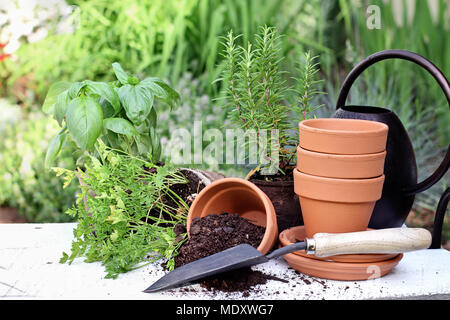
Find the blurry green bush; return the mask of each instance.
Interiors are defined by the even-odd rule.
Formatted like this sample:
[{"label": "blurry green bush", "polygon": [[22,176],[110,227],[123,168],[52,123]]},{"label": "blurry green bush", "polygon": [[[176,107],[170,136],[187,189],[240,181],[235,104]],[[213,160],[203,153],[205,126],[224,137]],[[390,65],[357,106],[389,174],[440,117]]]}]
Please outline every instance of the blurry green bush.
[{"label": "blurry green bush", "polygon": [[[444,41],[449,38],[450,26],[450,2],[446,0],[415,1],[379,0],[331,0],[329,4],[328,16],[324,44],[333,50],[333,54],[327,56],[328,62],[322,57],[327,75],[338,87],[342,78],[342,68],[346,69],[344,75],[358,62],[369,55],[387,49],[401,49],[418,53],[431,61],[446,75],[450,75],[450,41]],[[438,129],[436,133],[439,145],[446,147],[450,142],[450,114],[446,99],[433,77],[417,65],[401,60],[392,60],[381,62],[365,71],[356,84],[365,89],[366,94],[360,103],[373,104],[380,98],[395,97],[399,103],[384,106],[393,109],[409,129],[415,123],[429,121],[430,130]],[[377,13],[369,8],[378,8],[380,25],[378,29],[370,25],[370,16]],[[343,41],[335,41],[338,36]],[[432,117],[427,113],[432,112]],[[413,123],[408,122],[413,119]]]},{"label": "blurry green bush", "polygon": [[[170,158],[173,153],[180,149],[182,131],[178,135],[176,130],[188,130],[193,137],[193,127],[195,123],[204,132],[209,129],[217,129],[221,130],[227,126],[226,113],[223,108],[217,108],[210,97],[200,88],[199,84],[200,80],[193,78],[193,74],[188,72],[181,77],[174,88],[180,95],[180,99],[181,103],[179,107],[169,112],[169,110],[161,110],[158,116],[158,132],[161,136],[161,144],[163,147],[164,156]],[[199,165],[202,169],[216,171],[219,169],[219,164],[210,162]],[[194,148],[194,141],[191,142],[192,159],[196,158],[200,155],[195,155],[196,152],[202,152],[207,143],[203,141],[205,143],[199,148]],[[196,166],[189,163],[191,168]]]},{"label": "blurry green bush", "polygon": [[[112,80],[114,76],[109,65],[116,60],[125,68],[144,77],[151,74],[167,79],[182,95],[182,107],[172,116],[161,114],[161,131],[163,136],[169,137],[169,128],[180,127],[190,128],[194,120],[202,120],[205,126],[219,128],[223,125],[224,114],[211,104],[212,98],[220,94],[218,84],[212,84],[223,69],[221,39],[230,29],[242,35],[238,43],[245,45],[262,25],[276,26],[281,34],[286,35],[281,39],[284,58],[284,70],[294,70],[298,51],[312,50],[313,55],[320,54],[320,65],[325,75],[328,94],[326,99],[327,108],[322,109],[320,116],[331,116],[341,82],[354,65],[369,54],[388,48],[398,48],[416,52],[430,59],[446,74],[450,74],[450,48],[448,39],[450,2],[446,0],[415,1],[381,0],[303,0],[154,0],[150,1],[88,0],[69,0],[68,4],[73,5],[71,16],[62,18],[73,24],[74,30],[71,34],[49,29],[44,39],[30,43],[29,39],[9,58],[0,65],[2,92],[20,103],[29,98],[31,104],[39,107],[51,83],[58,81],[77,81],[85,79],[100,81]],[[439,160],[439,150],[434,149],[435,143],[446,147],[450,140],[450,114],[442,93],[431,77],[417,67],[401,61],[387,61],[367,70],[352,90],[349,102],[390,107],[397,113],[408,130],[415,146],[420,175],[424,170],[423,164],[432,164],[431,155]],[[379,6],[381,15],[381,29],[368,29],[367,22],[369,5]],[[437,202],[433,200],[429,205],[434,208]],[[39,156],[42,149],[35,149]],[[4,143],[0,141],[0,148],[4,148]],[[430,8],[429,3],[438,4]],[[448,178],[441,183],[448,184]]]},{"label": "blurry green bush", "polygon": [[[79,81],[83,79],[110,80],[114,77],[109,67],[113,61],[117,61],[126,69],[141,76],[150,74],[168,79],[174,85],[185,72],[190,71],[196,79],[204,74],[203,80],[198,84],[209,94],[215,93],[216,87],[211,84],[221,71],[220,37],[230,29],[243,34],[243,43],[251,39],[260,25],[277,25],[281,34],[296,33],[293,21],[308,15],[312,7],[305,2],[269,0],[262,5],[259,0],[167,0],[137,1],[103,0],[91,1],[75,0],[68,3],[77,7],[70,17],[75,29],[73,33],[60,33],[49,31],[47,36],[42,40],[21,45],[15,55],[15,60],[8,61],[7,69],[11,71],[7,81],[10,88],[20,79],[27,77],[27,86],[32,88],[37,95],[35,99],[42,102],[50,84],[56,81]],[[285,53],[293,46],[288,36],[283,44]]]},{"label": "blurry green bush", "polygon": [[[65,210],[75,202],[75,184],[63,189],[61,180],[55,173],[44,168],[45,153],[49,139],[59,131],[56,121],[50,121],[40,113],[30,113],[25,118],[16,116],[21,113],[17,107],[11,107],[2,99],[0,103],[2,115],[10,114],[15,116],[9,120],[16,119],[16,123],[12,122],[0,128],[0,206],[13,207],[30,222],[69,222],[72,218],[64,214]],[[58,165],[61,166],[75,168],[74,159],[69,150],[60,159]]]}]

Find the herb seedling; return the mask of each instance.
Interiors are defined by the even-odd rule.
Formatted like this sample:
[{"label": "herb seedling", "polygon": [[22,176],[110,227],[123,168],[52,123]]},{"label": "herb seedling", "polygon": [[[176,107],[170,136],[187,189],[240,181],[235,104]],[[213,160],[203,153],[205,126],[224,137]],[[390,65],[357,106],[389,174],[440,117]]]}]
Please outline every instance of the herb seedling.
[{"label": "herb seedling", "polygon": [[177,241],[174,227],[179,223],[185,224],[188,206],[179,196],[169,188],[175,184],[186,183],[186,178],[180,173],[167,165],[159,166],[131,155],[113,151],[100,141],[98,147],[99,159],[90,155],[91,160],[84,173],[60,168],[54,168],[58,175],[64,175],[67,185],[77,174],[82,174],[85,184],[81,185],[81,191],[74,206],[66,212],[79,222],[74,230],[74,238],[70,254],[64,253],[60,263],[72,263],[76,257],[85,257],[87,262],[101,261],[107,273],[107,278],[116,278],[119,274],[133,270],[163,258],[168,259],[167,268],[174,269],[174,259],[183,241]]},{"label": "herb seedling", "polygon": [[71,84],[64,82],[55,83],[50,88],[43,105],[43,111],[52,115],[63,129],[50,141],[46,156],[46,166],[50,167],[60,152],[62,147],[66,145],[75,145],[76,151],[80,157],[86,157],[86,151],[93,153],[98,138],[110,147],[146,159],[151,158],[155,164],[161,157],[161,149],[160,140],[156,132],[157,114],[154,101],[158,100],[167,104],[171,109],[179,103],[179,94],[160,79],[152,77],[141,80],[123,70],[119,63],[113,63],[112,67],[118,80],[111,83],[99,82],[88,80]]}]

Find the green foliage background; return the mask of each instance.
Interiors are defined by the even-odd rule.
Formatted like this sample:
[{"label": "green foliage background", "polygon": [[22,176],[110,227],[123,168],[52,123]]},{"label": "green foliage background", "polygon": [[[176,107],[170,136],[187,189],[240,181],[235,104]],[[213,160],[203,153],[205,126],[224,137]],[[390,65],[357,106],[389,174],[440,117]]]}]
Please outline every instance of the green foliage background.
[{"label": "green foliage background", "polygon": [[[27,115],[15,124],[8,124],[0,130],[0,205],[16,208],[28,220],[32,222],[65,222],[74,220],[69,216],[62,214],[75,202],[75,193],[77,189],[75,184],[71,184],[64,190],[61,180],[52,172],[44,167],[45,155],[50,138],[59,130],[56,121],[48,121],[47,117],[40,113],[33,112]],[[70,151],[65,151],[55,165],[75,169],[75,162]],[[7,107],[3,100],[0,106],[4,108],[3,112]]]},{"label": "green foliage background", "polygon": [[[180,108],[173,113],[162,110],[158,130],[168,144],[170,130],[175,127],[190,128],[194,120],[203,120],[206,129],[223,126],[228,111],[215,99],[224,94],[218,82],[212,83],[224,68],[221,39],[231,28],[235,34],[242,34],[237,43],[246,47],[247,41],[253,41],[259,27],[265,25],[276,27],[281,35],[281,48],[283,55],[283,69],[292,73],[298,63],[299,52],[311,50],[313,55],[320,55],[321,76],[324,80],[324,90],[328,93],[321,102],[327,106],[319,111],[317,116],[330,116],[334,110],[335,102],[343,79],[356,63],[371,53],[390,48],[410,50],[427,57],[449,77],[450,73],[449,0],[434,0],[437,10],[433,12],[427,1],[371,0],[162,0],[143,1],[96,0],[72,0],[68,3],[77,7],[76,30],[69,34],[57,34],[51,30],[45,39],[32,43],[24,42],[12,58],[0,62],[1,94],[10,101],[21,105],[22,117],[0,141],[1,161],[12,165],[0,167],[0,206],[16,206],[34,221],[58,221],[66,218],[62,213],[70,196],[70,188],[63,192],[57,189],[58,181],[49,178],[40,167],[48,140],[44,134],[45,120],[27,114],[37,112],[52,82],[64,80],[72,82],[85,80],[106,81],[114,79],[110,65],[115,61],[142,78],[149,76],[162,77],[179,90],[182,99]],[[414,144],[420,179],[426,177],[437,165],[450,141],[450,115],[447,104],[439,88],[431,77],[417,67],[402,61],[385,61],[367,70],[352,89],[348,103],[374,105],[391,108],[401,118]],[[436,187],[420,195],[415,202],[417,207],[435,208],[440,195],[449,182],[448,174]],[[29,148],[33,161],[33,175],[19,174],[23,140],[34,147]],[[368,5],[378,5],[381,15],[381,29],[367,29]],[[410,3],[415,3],[415,10],[407,9]],[[48,194],[44,190],[58,190]],[[2,117],[5,109],[0,105]],[[218,171],[227,169],[215,166]],[[403,9],[396,8],[403,3]]]}]

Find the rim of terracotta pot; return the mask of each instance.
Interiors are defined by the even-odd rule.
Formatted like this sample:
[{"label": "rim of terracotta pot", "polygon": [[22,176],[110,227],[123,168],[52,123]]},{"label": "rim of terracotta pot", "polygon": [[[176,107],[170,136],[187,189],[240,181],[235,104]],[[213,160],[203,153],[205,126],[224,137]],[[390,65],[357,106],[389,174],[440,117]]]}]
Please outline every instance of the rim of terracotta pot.
[{"label": "rim of terracotta pot", "polygon": [[355,136],[356,135],[375,136],[384,135],[388,130],[388,126],[383,123],[375,121],[358,119],[327,118],[319,118],[315,119],[302,120],[299,124],[299,129],[317,133],[321,133],[333,135]]},{"label": "rim of terracotta pot", "polygon": [[386,151],[375,153],[350,155],[334,154],[312,151],[297,146],[297,169],[302,173],[331,178],[353,178],[351,179],[372,178],[377,177],[383,174],[385,158],[387,153]]},{"label": "rim of terracotta pot", "polygon": [[229,187],[238,187],[245,190],[246,189],[250,191],[264,207],[266,219],[265,224],[265,234],[260,244],[257,249],[262,253],[265,254],[273,248],[278,238],[278,230],[275,210],[273,204],[265,193],[253,183],[247,180],[240,178],[223,178],[213,182],[202,190],[195,198],[191,206],[187,217],[186,226],[187,232],[189,237],[190,226],[194,217],[202,217],[211,214],[218,214],[221,212],[212,212],[206,213],[202,212],[203,208],[208,206],[211,201],[220,201],[220,198]]},{"label": "rim of terracotta pot", "polygon": [[375,121],[355,119],[327,118],[320,118],[301,121],[299,124],[299,132],[300,146],[305,149],[312,151],[333,154],[365,154],[383,152],[386,148],[387,136],[389,127],[383,123]]},{"label": "rim of terracotta pot", "polygon": [[357,203],[370,202],[378,200],[381,198],[383,186],[385,178],[384,174],[378,177],[365,179],[355,179],[333,178],[315,176],[303,173],[296,169],[294,171],[294,192],[301,197],[310,198],[312,199],[333,202],[346,202]]},{"label": "rim of terracotta pot", "polygon": [[385,158],[387,153],[385,150],[381,152],[376,153],[362,154],[331,154],[327,153],[308,150],[301,147],[297,145],[297,152],[302,153],[314,158],[321,159],[333,159],[352,162],[367,161],[374,161],[379,160]]}]

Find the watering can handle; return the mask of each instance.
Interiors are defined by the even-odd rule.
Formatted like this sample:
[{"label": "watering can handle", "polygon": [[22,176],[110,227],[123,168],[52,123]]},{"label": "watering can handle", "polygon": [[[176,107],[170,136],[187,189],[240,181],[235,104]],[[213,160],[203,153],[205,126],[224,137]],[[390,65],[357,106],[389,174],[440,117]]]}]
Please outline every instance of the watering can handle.
[{"label": "watering can handle", "polygon": [[[415,63],[427,70],[435,79],[443,90],[450,108],[450,86],[448,81],[442,72],[431,62],[418,54],[409,51],[401,50],[384,50],[371,55],[366,58],[354,67],[347,76],[343,84],[337,100],[336,110],[337,109],[344,106],[351,87],[360,74],[366,69],[377,62],[388,59],[401,59],[410,61]],[[415,185],[404,190],[405,193],[411,195],[422,192],[429,188],[442,178],[450,166],[450,144],[445,157],[440,165],[432,175],[423,181]]]},{"label": "watering can handle", "polygon": [[444,218],[446,214],[447,207],[450,200],[450,187],[448,187],[441,197],[438,204],[436,211],[434,223],[433,228],[432,238],[432,242],[429,248],[432,249],[437,249],[441,248],[442,227],[443,227]]}]

